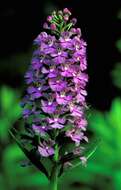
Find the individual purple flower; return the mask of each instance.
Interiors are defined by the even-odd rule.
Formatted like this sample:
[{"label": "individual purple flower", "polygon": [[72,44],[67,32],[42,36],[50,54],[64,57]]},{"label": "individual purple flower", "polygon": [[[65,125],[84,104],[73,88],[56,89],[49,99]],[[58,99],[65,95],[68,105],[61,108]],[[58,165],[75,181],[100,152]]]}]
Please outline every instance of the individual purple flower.
[{"label": "individual purple flower", "polygon": [[44,135],[47,129],[47,126],[41,125],[42,126],[33,124],[32,127],[32,128],[34,132],[39,134]]},{"label": "individual purple flower", "polygon": [[50,143],[42,142],[44,143],[40,143],[40,145],[38,147],[38,152],[39,152],[41,156],[46,157],[52,156],[54,153],[54,149],[51,145]]},{"label": "individual purple flower", "polygon": [[88,80],[88,75],[84,73],[78,73],[77,75],[73,74],[74,75],[73,79],[74,83],[78,85],[78,84],[82,85],[82,88],[84,88]]},{"label": "individual purple flower", "polygon": [[54,91],[59,92],[63,90],[67,87],[67,82],[63,80],[55,78],[51,79],[49,79],[49,84],[50,88]]},{"label": "individual purple flower", "polygon": [[76,102],[79,103],[83,104],[84,106],[85,101],[85,97],[87,94],[86,90],[80,89],[80,93],[77,94],[76,98]]},{"label": "individual purple flower", "polygon": [[32,86],[29,86],[27,90],[30,95],[31,95],[31,99],[33,100],[37,98],[40,98],[42,95],[41,88],[39,87],[37,88],[36,86],[36,88]]},{"label": "individual purple flower", "polygon": [[59,47],[58,47],[54,49],[54,51],[50,54],[53,59],[51,60],[53,60],[55,64],[59,64],[64,63],[67,57],[68,57],[68,53],[64,51]]},{"label": "individual purple flower", "polygon": [[65,119],[63,118],[52,118],[54,119],[48,118],[48,122],[49,122],[51,128],[54,128],[59,129],[64,128]]},{"label": "individual purple flower", "polygon": [[72,95],[66,95],[63,93],[60,94],[56,93],[56,100],[59,105],[67,105],[70,101],[71,103],[72,97]]},{"label": "individual purple flower", "polygon": [[83,118],[79,118],[75,120],[75,126],[78,128],[82,129],[84,132],[86,130],[87,124],[87,120],[86,119],[82,117]]},{"label": "individual purple flower", "polygon": [[57,103],[55,102],[49,101],[51,102],[47,101],[41,100],[41,103],[42,107],[41,105],[42,110],[46,113],[52,114],[53,113],[56,111]]},{"label": "individual purple flower", "polygon": [[61,71],[62,69],[61,74],[61,76],[67,77],[71,77],[76,76],[78,71],[79,71],[79,67],[76,65],[77,66],[73,65],[72,65],[69,63],[67,64],[65,64],[61,66]]},{"label": "individual purple flower", "polygon": [[41,71],[43,74],[49,74],[47,75],[49,79],[50,78],[54,78],[58,76],[58,69],[57,71],[55,67],[54,69],[54,67],[49,69],[49,70],[44,67],[43,67]]},{"label": "individual purple flower", "polygon": [[32,65],[33,69],[37,70],[41,68],[42,64],[39,59],[34,57],[32,60]]},{"label": "individual purple flower", "polygon": [[27,73],[26,71],[25,77],[26,81],[27,84],[31,84],[34,80],[33,73],[30,69]]},{"label": "individual purple flower", "polygon": [[70,130],[66,132],[66,136],[71,138],[72,140],[73,141],[78,145],[81,143],[79,142],[85,138],[84,135],[84,133],[79,130],[71,129],[73,130]]},{"label": "individual purple flower", "polygon": [[71,50],[74,49],[73,46],[73,40],[71,38],[71,33],[67,31],[66,32],[62,32],[60,37],[59,40],[62,48]]},{"label": "individual purple flower", "polygon": [[70,114],[75,117],[81,117],[83,115],[83,111],[82,108],[73,104],[70,104],[69,107],[71,113]]}]

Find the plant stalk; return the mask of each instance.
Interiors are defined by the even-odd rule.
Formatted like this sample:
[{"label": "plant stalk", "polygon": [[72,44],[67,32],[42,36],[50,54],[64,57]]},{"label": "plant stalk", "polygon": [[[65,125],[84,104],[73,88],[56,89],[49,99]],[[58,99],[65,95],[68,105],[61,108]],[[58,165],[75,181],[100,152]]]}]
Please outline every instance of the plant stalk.
[{"label": "plant stalk", "polygon": [[58,190],[58,173],[59,171],[58,164],[59,152],[58,145],[56,145],[55,148],[54,163],[51,174],[50,180],[50,184],[51,190]]},{"label": "plant stalk", "polygon": [[50,189],[53,190],[58,190],[58,167],[56,164],[53,168],[52,173],[50,180]]}]

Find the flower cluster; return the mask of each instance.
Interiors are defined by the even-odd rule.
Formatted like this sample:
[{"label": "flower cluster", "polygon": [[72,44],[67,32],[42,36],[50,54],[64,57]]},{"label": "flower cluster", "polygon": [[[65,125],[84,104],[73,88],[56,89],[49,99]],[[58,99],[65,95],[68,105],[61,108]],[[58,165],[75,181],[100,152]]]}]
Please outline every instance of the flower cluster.
[{"label": "flower cluster", "polygon": [[[38,144],[38,151],[42,157],[54,156],[55,152],[55,146],[61,147],[63,143],[63,139],[75,145],[74,149],[72,150],[73,154],[77,154],[81,153],[75,150],[80,147],[82,141],[88,141],[88,139],[85,135],[86,125],[87,127],[87,121],[85,117],[85,110],[87,107],[85,99],[87,93],[85,89],[86,85],[88,81],[88,75],[84,72],[87,68],[86,55],[86,42],[82,38],[80,29],[73,26],[77,23],[75,18],[70,19],[71,13],[66,7],[63,11],[53,12],[52,15],[47,17],[47,21],[44,25],[44,29],[48,31],[41,32],[34,41],[34,45],[36,46],[36,50],[33,53],[31,64],[28,70],[25,75],[25,79],[28,87],[27,89],[27,93],[23,99],[22,104],[23,108],[23,117],[25,121],[30,123],[31,128],[36,135],[40,136],[40,141]],[[64,154],[68,154],[66,149]]]}]

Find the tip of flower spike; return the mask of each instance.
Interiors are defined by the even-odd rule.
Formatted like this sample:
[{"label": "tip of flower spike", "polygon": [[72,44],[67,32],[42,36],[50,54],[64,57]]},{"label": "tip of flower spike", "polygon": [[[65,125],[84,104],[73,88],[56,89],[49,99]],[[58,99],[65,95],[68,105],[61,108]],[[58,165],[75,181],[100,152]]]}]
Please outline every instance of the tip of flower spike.
[{"label": "tip of flower spike", "polygon": [[61,34],[59,33],[66,31],[70,31],[70,30],[72,27],[73,26],[76,24],[77,20],[78,19],[74,18],[70,20],[71,13],[68,8],[64,8],[63,11],[59,10],[60,11],[53,11],[51,16],[50,14],[47,18],[47,22],[43,24],[44,29],[48,29],[53,33],[59,35]]},{"label": "tip of flower spike", "polygon": [[64,15],[65,14],[71,15],[71,13],[68,8],[64,8],[63,11]]}]

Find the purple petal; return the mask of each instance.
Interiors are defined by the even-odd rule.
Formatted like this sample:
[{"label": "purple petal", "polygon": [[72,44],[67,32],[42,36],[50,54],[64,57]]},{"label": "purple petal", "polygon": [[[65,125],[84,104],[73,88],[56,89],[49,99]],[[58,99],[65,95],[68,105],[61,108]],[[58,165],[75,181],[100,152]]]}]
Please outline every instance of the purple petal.
[{"label": "purple petal", "polygon": [[50,125],[53,129],[54,128],[60,129],[64,127],[65,126],[60,124],[56,122],[55,123]]},{"label": "purple petal", "polygon": [[66,81],[56,80],[55,79],[53,80],[50,79],[49,82],[50,88],[54,91],[63,91],[61,90],[65,89],[67,82]]},{"label": "purple petal", "polygon": [[28,87],[27,91],[30,95],[31,94],[36,91],[36,88],[32,86],[31,86],[29,87]]},{"label": "purple petal", "polygon": [[41,101],[42,107],[41,106],[42,110],[46,113],[50,113],[48,114],[54,113],[56,109],[56,105],[58,105],[56,103],[44,101],[43,100]]},{"label": "purple petal", "polygon": [[36,133],[39,133],[44,134],[47,128],[48,127],[35,125],[33,123],[32,128]]}]

